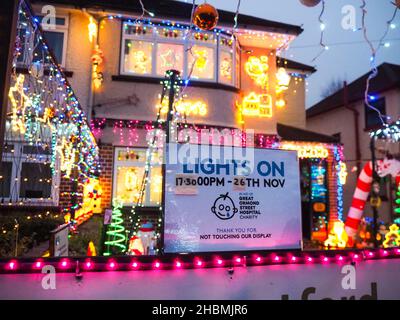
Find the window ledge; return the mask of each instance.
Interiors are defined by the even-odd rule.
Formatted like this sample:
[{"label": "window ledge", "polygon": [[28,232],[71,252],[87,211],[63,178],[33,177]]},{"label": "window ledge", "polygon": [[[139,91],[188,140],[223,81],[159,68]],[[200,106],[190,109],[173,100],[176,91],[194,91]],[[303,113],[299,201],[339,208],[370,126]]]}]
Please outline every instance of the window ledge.
[{"label": "window ledge", "polygon": [[[130,75],[112,75],[112,81],[132,82],[147,83],[159,84],[165,78],[149,77],[145,77]],[[240,89],[232,86],[219,83],[202,81],[191,80],[188,85],[190,87],[196,87],[212,89],[216,89],[230,91],[238,93]]]}]

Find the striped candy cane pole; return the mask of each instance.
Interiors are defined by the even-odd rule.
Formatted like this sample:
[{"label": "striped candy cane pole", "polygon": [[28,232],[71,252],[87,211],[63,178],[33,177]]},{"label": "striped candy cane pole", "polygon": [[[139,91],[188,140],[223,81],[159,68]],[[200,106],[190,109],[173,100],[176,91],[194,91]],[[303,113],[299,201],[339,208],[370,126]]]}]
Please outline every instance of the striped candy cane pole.
[{"label": "striped candy cane pole", "polygon": [[370,191],[373,178],[372,177],[372,162],[367,162],[359,175],[350,210],[349,210],[345,224],[345,230],[348,236],[352,238],[354,237],[358,229],[359,224],[364,210],[365,204],[368,198]]}]

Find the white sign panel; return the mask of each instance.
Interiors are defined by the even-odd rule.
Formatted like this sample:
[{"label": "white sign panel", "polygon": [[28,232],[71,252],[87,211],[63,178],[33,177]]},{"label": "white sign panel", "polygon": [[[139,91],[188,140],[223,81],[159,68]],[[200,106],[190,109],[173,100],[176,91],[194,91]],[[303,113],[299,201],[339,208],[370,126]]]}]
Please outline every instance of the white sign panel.
[{"label": "white sign panel", "polygon": [[245,250],[290,249],[301,249],[301,205],[299,175],[299,164],[296,152],[279,150],[229,147],[201,145],[186,145],[169,144],[167,152],[166,167],[164,249],[166,253],[186,252],[203,252]]},{"label": "white sign panel", "polygon": [[55,230],[51,231],[52,235],[52,253],[54,257],[68,256],[68,240],[69,228],[68,224],[64,224],[55,229]]}]

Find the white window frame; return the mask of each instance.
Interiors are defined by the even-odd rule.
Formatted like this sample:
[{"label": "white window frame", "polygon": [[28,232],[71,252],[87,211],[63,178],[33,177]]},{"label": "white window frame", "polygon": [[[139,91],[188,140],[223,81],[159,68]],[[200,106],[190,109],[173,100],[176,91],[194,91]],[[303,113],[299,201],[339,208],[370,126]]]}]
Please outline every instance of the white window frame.
[{"label": "white window frame", "polygon": [[[129,160],[118,160],[118,152],[120,151],[133,150],[142,151],[146,152],[147,148],[139,147],[115,147],[114,150],[113,173],[113,179],[112,194],[113,198],[117,198],[117,184],[118,180],[117,177],[118,167],[136,167],[145,168],[145,162],[141,162]],[[146,189],[143,201],[143,207],[158,207],[162,204],[152,204],[150,201],[150,190],[149,186],[151,181],[149,181]],[[136,203],[130,202],[124,202],[123,205],[126,206],[131,206],[136,205]],[[149,175],[150,179],[152,173],[150,167]]]},{"label": "white window frame", "polygon": [[183,48],[183,60],[182,65],[183,63],[183,68],[182,73],[183,71],[183,76],[186,77],[187,71],[187,66],[186,68],[187,62],[187,54],[185,53],[187,48],[184,42],[176,39],[172,39],[169,41],[166,39],[160,37],[154,44],[154,48],[153,53],[154,59],[152,59],[152,65],[153,63],[152,69],[154,72],[154,77],[164,77],[164,75],[161,75],[157,74],[157,62],[156,60],[159,56],[157,50],[158,52],[158,44],[166,44],[181,45]]},{"label": "white window frame", "polygon": [[65,21],[64,25],[60,25],[56,24],[55,29],[56,30],[52,29],[43,28],[43,25],[41,29],[45,32],[50,32],[63,33],[63,44],[62,61],[58,61],[58,62],[61,66],[61,67],[65,68],[66,62],[66,57],[68,41],[69,20],[69,15],[67,14],[61,14],[56,16],[56,19],[61,17]]},{"label": "white window frame", "polygon": [[[57,159],[55,170],[56,174],[52,176],[51,190],[49,199],[32,198],[20,197],[22,163],[38,163],[51,162],[51,154],[46,155],[42,154],[43,158],[42,161],[28,159],[28,155],[23,153],[23,147],[30,145],[26,141],[6,141],[6,143],[14,146],[14,152],[4,152],[3,155],[2,162],[11,162],[12,168],[10,183],[10,198],[4,198],[4,204],[12,203],[10,204],[19,204],[22,200],[23,205],[40,206],[57,206],[59,201],[59,187],[60,179],[59,162]],[[17,177],[18,181],[14,181]]]},{"label": "white window frame", "polygon": [[[214,83],[218,83],[218,43],[219,39],[216,35],[216,40],[217,44],[213,43],[209,43],[200,41],[193,40],[189,40],[187,47],[190,48],[190,46],[197,46],[213,48],[214,53],[213,57],[214,61],[213,79],[199,78],[193,78],[194,81],[198,81]],[[185,77],[187,77],[190,71],[189,60],[189,58],[190,52],[189,52],[185,50],[187,52],[186,57],[187,63],[186,61],[185,68]]]},{"label": "white window frame", "polygon": [[[237,71],[237,59],[236,57],[237,53],[236,42],[237,41],[233,40],[232,46],[230,49],[225,47],[220,44],[220,38],[229,39],[231,37],[223,35],[220,35],[218,39],[218,57],[217,64],[218,62],[217,71],[217,78],[218,83],[219,83],[230,86],[237,87]],[[220,67],[222,52],[224,52],[232,55],[232,78],[230,83],[221,80],[220,77]]]},{"label": "white window frame", "polygon": [[[230,49],[221,48],[220,41],[220,36],[212,32],[196,31],[196,33],[207,33],[214,36],[215,40],[209,42],[193,39],[193,34],[191,35],[191,39],[186,40],[181,38],[178,39],[162,37],[157,34],[157,28],[165,28],[152,25],[144,25],[144,26],[152,27],[152,34],[145,36],[125,33],[125,25],[135,25],[135,22],[123,21],[121,25],[120,65],[120,74],[124,75],[147,78],[162,78],[163,76],[157,74],[157,60],[158,56],[157,47],[157,43],[174,44],[178,44],[183,45],[184,50],[183,61],[183,77],[186,78],[190,72],[189,59],[190,52],[187,50],[193,45],[195,45],[213,48],[214,52],[214,71],[212,79],[200,78],[193,79],[193,81],[207,82],[212,83],[217,83],[237,88],[238,79],[236,63],[236,57],[237,53],[236,46],[236,40],[234,40],[231,51],[228,52],[232,54],[232,80],[231,84],[219,80],[219,74],[220,56],[219,51],[224,50],[228,51]],[[152,72],[148,74],[141,74],[124,70],[125,58],[125,40],[130,40],[148,42],[153,45],[152,56]],[[182,32],[187,32],[187,29],[182,29]],[[230,37],[224,35],[224,38]]]}]

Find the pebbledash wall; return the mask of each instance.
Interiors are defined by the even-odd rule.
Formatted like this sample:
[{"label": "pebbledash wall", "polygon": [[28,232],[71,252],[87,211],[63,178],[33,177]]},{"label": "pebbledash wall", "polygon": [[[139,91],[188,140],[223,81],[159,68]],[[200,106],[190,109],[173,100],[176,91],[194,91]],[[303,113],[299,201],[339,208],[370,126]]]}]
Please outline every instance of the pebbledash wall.
[{"label": "pebbledash wall", "polygon": [[[344,188],[344,208],[346,215],[350,207],[357,181],[360,171],[351,171],[356,164],[356,149],[354,133],[354,119],[351,111],[341,106],[341,107],[307,118],[307,129],[329,135],[340,133],[342,142],[344,147],[344,154],[348,170],[347,182]],[[367,160],[371,159],[369,131],[365,127],[365,123],[364,101],[358,101],[350,105],[359,112],[360,143],[361,159],[361,169]],[[394,89],[381,93],[378,97],[385,97],[386,101],[386,114],[393,119],[400,119],[400,89]],[[383,221],[388,222],[392,221],[390,212],[392,207],[388,201],[383,201],[382,205],[379,209],[379,216]],[[381,148],[387,150],[393,154],[398,154],[400,151],[400,145],[395,143],[388,144],[383,141],[377,141],[376,145],[377,149]],[[365,212],[366,216],[372,216],[372,210],[370,204],[367,202]],[[389,189],[386,193],[389,195]]]}]

